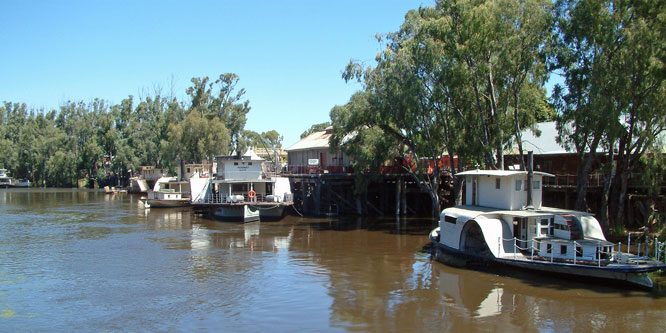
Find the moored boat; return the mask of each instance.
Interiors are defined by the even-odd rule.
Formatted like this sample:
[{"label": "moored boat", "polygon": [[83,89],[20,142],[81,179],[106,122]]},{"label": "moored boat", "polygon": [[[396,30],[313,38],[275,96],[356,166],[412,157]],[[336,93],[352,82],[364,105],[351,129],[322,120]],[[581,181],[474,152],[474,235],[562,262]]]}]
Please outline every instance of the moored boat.
[{"label": "moored boat", "polygon": [[622,248],[622,244],[615,244],[606,240],[599,223],[591,213],[541,206],[542,178],[552,175],[540,172],[489,170],[475,170],[459,173],[455,176],[465,177],[465,205],[444,209],[440,215],[439,226],[430,233],[430,238],[438,250],[444,253],[443,257],[464,264],[474,261],[488,262],[561,275],[577,276],[597,280],[620,282],[650,288],[654,285],[646,273],[666,268],[666,264],[650,259],[637,253],[629,253]]},{"label": "moored boat", "polygon": [[281,177],[264,171],[264,160],[256,155],[252,150],[248,150],[243,156],[217,156],[217,171],[214,178],[191,179],[192,197],[192,204],[196,212],[212,215],[223,220],[238,221],[246,222],[260,220],[274,220],[279,219],[283,216],[285,208],[294,205],[288,178]]},{"label": "moored boat", "polygon": [[4,188],[13,187],[15,183],[15,182],[13,178],[9,176],[9,171],[6,169],[0,169],[0,188]]},{"label": "moored boat", "polygon": [[189,206],[191,197],[190,184],[189,180],[181,180],[177,177],[162,177],[156,181],[153,190],[149,191],[147,198],[142,198],[141,201],[144,205],[145,208],[160,208],[183,207]]}]

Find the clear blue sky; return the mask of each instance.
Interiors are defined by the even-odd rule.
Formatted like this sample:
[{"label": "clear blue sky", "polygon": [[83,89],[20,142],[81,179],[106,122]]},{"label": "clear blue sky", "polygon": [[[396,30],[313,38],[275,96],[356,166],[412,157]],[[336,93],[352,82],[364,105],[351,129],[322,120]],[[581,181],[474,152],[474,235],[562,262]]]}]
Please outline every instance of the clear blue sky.
[{"label": "clear blue sky", "polygon": [[116,104],[129,95],[137,97],[152,94],[158,87],[164,95],[172,93],[181,100],[186,98],[185,90],[193,77],[216,77],[223,73],[232,72],[240,76],[239,87],[246,88],[251,107],[246,129],[261,132],[274,129],[284,135],[283,146],[287,147],[299,140],[299,135],[313,124],[329,120],[329,112],[334,105],[344,104],[359,87],[341,80],[341,72],[351,58],[372,65],[380,46],[373,36],[398,30],[407,10],[434,4],[432,0],[418,0],[258,1],[20,1],[0,0],[0,46],[0,101],[23,102],[32,108],[54,109],[68,100],[87,102],[97,97]]}]

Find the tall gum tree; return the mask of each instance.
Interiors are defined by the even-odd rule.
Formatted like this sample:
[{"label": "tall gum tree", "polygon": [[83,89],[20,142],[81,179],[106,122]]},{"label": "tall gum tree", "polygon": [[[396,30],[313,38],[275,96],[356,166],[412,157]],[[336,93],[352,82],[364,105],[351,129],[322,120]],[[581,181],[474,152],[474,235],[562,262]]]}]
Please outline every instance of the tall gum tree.
[{"label": "tall gum tree", "polygon": [[[437,162],[428,170],[429,163],[420,162],[437,160],[444,155],[458,156],[459,160],[492,168],[503,168],[503,147],[512,137],[533,124],[546,95],[542,87],[546,77],[544,47],[547,43],[551,15],[549,1],[511,1],[493,2],[464,0],[460,1],[438,1],[435,6],[409,11],[399,32],[387,34],[386,47],[378,56],[376,68],[363,68],[359,63],[350,63],[342,76],[347,80],[357,78],[363,85],[364,91],[354,95],[347,105],[334,108],[331,117],[334,128],[333,141],[359,164],[390,160],[394,157],[410,156],[415,163],[404,168],[432,198],[434,216],[439,210],[438,194],[441,171]],[[358,143],[364,141],[376,147],[393,147],[390,149],[361,149],[358,144],[344,144],[351,133],[357,135],[351,142]],[[459,183],[455,186],[459,194]]]},{"label": "tall gum tree", "polygon": [[554,95],[560,116],[558,127],[562,141],[575,149],[579,157],[577,210],[586,210],[585,195],[588,177],[594,160],[598,158],[597,148],[602,147],[608,152],[606,181],[600,218],[603,227],[618,231],[623,228],[626,197],[630,175],[640,165],[639,160],[655,145],[660,134],[664,132],[666,124],[666,69],[665,65],[666,55],[666,4],[662,1],[625,1],[591,0],[584,1],[562,0],[557,2],[558,19],[557,32],[559,39],[556,63],[564,74],[566,89],[559,87]]}]

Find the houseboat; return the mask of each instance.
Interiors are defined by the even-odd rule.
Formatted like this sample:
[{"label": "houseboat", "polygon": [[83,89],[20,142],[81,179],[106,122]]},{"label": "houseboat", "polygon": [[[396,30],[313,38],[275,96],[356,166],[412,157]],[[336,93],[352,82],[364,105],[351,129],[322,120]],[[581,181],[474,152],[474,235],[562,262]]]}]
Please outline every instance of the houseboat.
[{"label": "houseboat", "polygon": [[279,219],[283,216],[285,208],[293,205],[293,196],[290,189],[289,179],[278,176],[274,173],[266,172],[265,160],[256,155],[253,150],[249,150],[242,156],[216,156],[217,170],[214,177],[189,179],[192,191],[192,206],[196,212],[211,215],[224,220],[239,221],[246,222],[260,220]]},{"label": "houseboat", "polygon": [[0,169],[0,188],[4,188],[13,187],[15,182],[13,178],[9,176],[9,171],[6,169]]},{"label": "houseboat", "polygon": [[444,262],[462,265],[472,262],[488,262],[555,274],[618,282],[650,288],[654,285],[646,273],[666,268],[666,264],[651,260],[639,253],[628,253],[628,247],[607,241],[597,220],[589,213],[541,206],[542,179],[553,175],[539,172],[492,170],[473,170],[459,173],[455,176],[464,177],[466,205],[444,209],[440,215],[439,226],[430,233],[430,238]]},{"label": "houseboat", "polygon": [[152,188],[154,188],[156,182],[161,178],[167,176],[167,171],[166,169],[153,166],[141,166],[140,169],[139,175],[130,178],[130,183],[129,192],[134,193],[146,193]]},{"label": "houseboat", "polygon": [[157,181],[154,186],[153,190],[148,191],[147,198],[143,198],[140,200],[143,204],[145,208],[160,208],[185,207],[190,205],[191,193],[189,180],[179,179],[179,177],[160,177]]}]

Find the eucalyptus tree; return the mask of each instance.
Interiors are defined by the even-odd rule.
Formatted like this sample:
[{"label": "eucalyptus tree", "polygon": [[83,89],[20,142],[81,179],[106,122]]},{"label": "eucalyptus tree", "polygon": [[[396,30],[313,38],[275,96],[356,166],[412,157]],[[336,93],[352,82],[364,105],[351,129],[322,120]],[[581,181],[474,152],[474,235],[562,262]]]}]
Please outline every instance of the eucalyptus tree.
[{"label": "eucalyptus tree", "polygon": [[309,129],[300,134],[300,138],[302,139],[315,132],[322,131],[326,129],[327,127],[331,126],[331,122],[325,122],[312,125]]},{"label": "eucalyptus tree", "polygon": [[[621,228],[629,177],[638,165],[639,160],[653,147],[666,125],[666,68],[664,64],[666,60],[666,19],[663,14],[666,10],[665,2],[592,0],[581,1],[563,0],[557,2],[559,49],[555,63],[563,72],[566,88],[557,88],[555,96],[556,104],[561,115],[558,124],[561,140],[575,150],[579,158],[577,209],[586,209],[585,196],[588,176],[599,149],[604,147],[608,154],[608,167],[601,218],[602,224],[607,225],[607,218],[611,219],[613,229]],[[609,206],[609,201],[617,203]]]},{"label": "eucalyptus tree", "polygon": [[[476,0],[437,1],[436,5],[409,11],[400,30],[387,36],[386,48],[378,55],[376,68],[363,68],[359,63],[350,63],[342,76],[347,80],[357,78],[363,84],[364,92],[355,95],[346,106],[336,108],[330,113],[334,128],[333,141],[354,158],[356,154],[389,153],[395,156],[409,156],[418,163],[404,167],[432,197],[434,214],[438,206],[440,171],[438,162],[428,171],[429,163],[417,162],[437,160],[447,152],[450,157],[457,156],[469,163],[478,163],[490,168],[503,168],[503,148],[513,136],[520,142],[520,131],[532,125],[545,110],[545,91],[542,87],[546,78],[545,51],[551,19],[550,2],[543,0],[489,2]],[[382,149],[361,149],[354,143],[345,148],[344,138],[353,133],[356,137],[353,142],[367,141]],[[380,158],[364,156],[359,160],[377,164]]]},{"label": "eucalyptus tree", "polygon": [[520,135],[523,129],[529,128],[545,113],[549,112],[543,87],[547,78],[546,57],[552,19],[551,2],[544,0],[521,1],[517,0],[493,1],[468,0],[464,1],[438,1],[434,7],[419,9],[423,27],[419,33],[425,34],[424,52],[431,50],[429,58],[435,59],[430,71],[434,77],[433,82],[441,92],[451,115],[456,115],[466,131],[478,133],[476,139],[468,143],[466,150],[482,153],[482,156],[471,156],[470,160],[481,158],[480,163],[491,168],[503,168],[504,146],[513,136],[522,157],[522,142]]},{"label": "eucalyptus tree", "polygon": [[183,121],[177,124],[173,123],[169,125],[169,139],[171,156],[175,158],[181,158],[190,162],[199,162],[203,160],[211,159],[218,154],[225,154],[229,152],[228,148],[230,140],[229,132],[222,121],[217,116],[209,120],[196,112],[190,112]]},{"label": "eucalyptus tree", "polygon": [[282,143],[283,137],[275,130],[272,130],[264,132],[261,133],[261,137],[265,143],[269,145],[269,147],[281,148],[282,147]]},{"label": "eucalyptus tree", "polygon": [[192,79],[192,86],[187,89],[187,94],[191,97],[192,103],[190,109],[191,112],[196,112],[209,119],[216,117],[220,119],[228,130],[231,138],[230,143],[230,150],[242,151],[241,136],[247,120],[246,115],[250,111],[249,100],[242,101],[245,94],[245,89],[236,90],[239,78],[236,74],[230,73],[221,74],[213,83],[208,77]]},{"label": "eucalyptus tree", "polygon": [[19,134],[21,127],[25,124],[27,117],[27,106],[22,103],[18,103],[4,102],[0,107],[0,166],[15,172],[19,171],[20,160],[19,158],[20,150],[18,144]]}]

